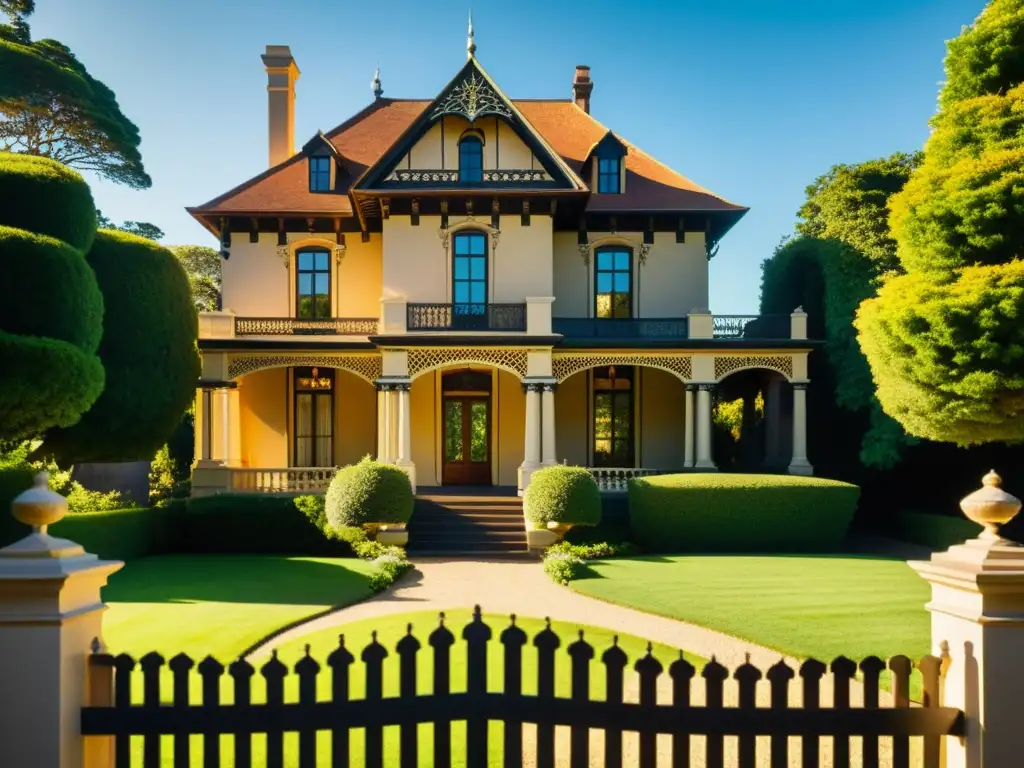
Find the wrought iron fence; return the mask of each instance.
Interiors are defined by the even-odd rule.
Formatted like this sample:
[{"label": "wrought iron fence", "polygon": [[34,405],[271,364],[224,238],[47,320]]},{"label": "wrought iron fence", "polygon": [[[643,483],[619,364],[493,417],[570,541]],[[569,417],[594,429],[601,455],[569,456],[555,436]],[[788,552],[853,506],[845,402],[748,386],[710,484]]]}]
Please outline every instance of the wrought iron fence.
[{"label": "wrought iron fence", "polygon": [[[941,662],[930,655],[915,665],[923,677],[922,707],[911,707],[909,688],[914,663],[901,655],[886,662],[871,656],[858,664],[841,656],[829,665],[808,659],[796,670],[782,661],[763,671],[748,662],[732,671],[738,690],[736,706],[724,703],[729,669],[713,660],[698,670],[681,656],[666,667],[649,651],[633,665],[639,681],[638,703],[624,701],[624,673],[630,660],[616,643],[599,656],[582,634],[566,648],[571,668],[571,695],[555,696],[556,655],[563,642],[549,627],[532,638],[537,660],[536,694],[524,694],[524,648],[531,639],[513,622],[496,638],[504,651],[500,690],[488,678],[488,647],[494,636],[478,609],[460,635],[466,646],[465,692],[454,691],[452,649],[457,639],[443,622],[426,639],[433,656],[432,692],[420,693],[416,660],[423,646],[411,631],[397,643],[399,696],[384,696],[384,662],[390,651],[375,639],[359,653],[366,697],[349,698],[356,657],[341,640],[325,661],[330,679],[330,698],[318,697],[317,680],[324,667],[307,653],[294,667],[298,700],[285,700],[285,679],[292,673],[275,655],[258,670],[263,686],[252,685],[258,669],[242,659],[225,666],[210,656],[199,662],[182,653],[169,660],[154,652],[139,659],[98,653],[90,656],[90,705],[82,710],[81,727],[85,737],[112,737],[117,768],[129,766],[131,736],[142,736],[144,766],[162,765],[162,735],[173,736],[173,765],[191,766],[192,735],[202,735],[203,765],[221,765],[221,735],[233,734],[233,765],[242,768],[253,765],[252,734],[265,734],[266,766],[285,764],[285,733],[297,733],[297,766],[317,766],[317,732],[329,732],[331,766],[384,766],[384,726],[399,726],[399,766],[419,765],[419,724],[433,725],[432,765],[447,765],[464,747],[467,766],[523,765],[523,723],[536,724],[535,755],[538,768],[553,768],[556,760],[556,725],[569,727],[570,766],[591,766],[590,729],[604,731],[603,766],[623,765],[623,732],[638,732],[638,766],[656,766],[659,734],[671,735],[672,765],[689,766],[692,753],[711,768],[725,766],[725,736],[738,737],[737,766],[755,766],[758,736],[770,738],[770,765],[788,766],[790,737],[801,737],[802,765],[820,766],[822,737],[832,737],[832,765],[850,765],[851,737],[860,737],[863,766],[879,766],[880,737],[890,737],[893,768],[908,767],[911,738],[923,739],[923,768],[939,768],[942,736],[963,734],[963,713],[939,705]],[[604,667],[604,700],[591,697],[591,664],[596,657]],[[500,759],[489,754],[489,722],[505,724]],[[365,755],[353,761],[350,755],[350,730],[364,729]],[[880,707],[880,680],[889,669],[893,706]],[[666,671],[671,683],[671,702],[658,702],[658,682]],[[221,703],[221,684],[226,671],[234,686],[233,704]],[[851,704],[851,688],[858,673],[862,676],[863,706]],[[770,690],[770,707],[757,706],[757,689],[764,677]],[[821,707],[822,683],[831,672],[832,706]],[[142,701],[134,700],[132,681],[137,665],[142,671]],[[465,744],[453,744],[451,723],[465,722]],[[801,707],[790,704],[790,683],[800,677]],[[171,696],[161,691],[161,671],[167,665],[172,679]],[[200,677],[201,703],[190,697],[192,674]],[[692,736],[704,736],[700,756]]]},{"label": "wrought iron fence", "polygon": [[407,331],[493,331],[526,332],[526,303],[472,304],[428,303],[409,303],[407,307]]},{"label": "wrought iron fence", "polygon": [[378,332],[378,318],[342,318],[308,319],[281,317],[262,318],[252,317],[235,317],[235,336],[256,335],[286,335],[290,334],[309,335],[371,335]]},{"label": "wrought iron fence", "polygon": [[787,339],[791,338],[791,319],[789,315],[713,315],[713,337],[717,339],[740,339],[773,340]]},{"label": "wrought iron fence", "polygon": [[573,318],[552,318],[553,331],[569,338],[597,338],[631,340],[636,339],[661,340],[682,340],[688,337],[688,318],[615,319]]}]

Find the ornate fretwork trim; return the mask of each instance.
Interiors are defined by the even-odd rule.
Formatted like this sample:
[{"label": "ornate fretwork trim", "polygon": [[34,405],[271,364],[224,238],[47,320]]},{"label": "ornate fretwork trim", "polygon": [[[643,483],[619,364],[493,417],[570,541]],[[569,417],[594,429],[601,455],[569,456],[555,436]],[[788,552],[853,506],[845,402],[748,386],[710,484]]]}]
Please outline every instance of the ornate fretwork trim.
[{"label": "ornate fretwork trim", "polygon": [[[459,182],[459,174],[458,170],[414,169],[395,169],[386,177],[384,181],[408,184],[422,184],[426,183],[455,184]],[[494,183],[523,184],[553,181],[552,177],[544,170],[518,169],[508,170],[488,170],[483,172],[483,181]]]},{"label": "ornate fretwork trim", "polygon": [[735,372],[746,369],[761,368],[777,371],[789,379],[793,378],[793,360],[791,356],[716,356],[714,364],[715,377],[717,381]]},{"label": "ornate fretwork trim", "polygon": [[587,369],[612,365],[649,367],[663,370],[673,374],[685,382],[692,376],[692,358],[688,355],[653,354],[649,355],[619,354],[617,355],[558,355],[553,357],[552,364],[553,375],[558,382],[563,382],[574,374]]},{"label": "ornate fretwork trim", "polygon": [[523,349],[491,348],[421,348],[408,350],[408,372],[411,379],[425,372],[447,366],[463,364],[477,364],[486,365],[505,370],[517,376],[521,379],[527,375],[527,351]]},{"label": "ornate fretwork trim", "polygon": [[474,71],[470,71],[467,79],[453,88],[447,96],[433,111],[430,116],[432,120],[447,114],[458,114],[473,122],[477,117],[488,114],[498,115],[512,121],[513,115],[505,101],[484,79]]},{"label": "ornate fretwork trim", "polygon": [[280,367],[314,367],[335,368],[350,372],[372,384],[381,376],[382,364],[380,355],[265,355],[263,356],[239,356],[231,358],[228,368],[228,375],[231,380],[260,370]]}]

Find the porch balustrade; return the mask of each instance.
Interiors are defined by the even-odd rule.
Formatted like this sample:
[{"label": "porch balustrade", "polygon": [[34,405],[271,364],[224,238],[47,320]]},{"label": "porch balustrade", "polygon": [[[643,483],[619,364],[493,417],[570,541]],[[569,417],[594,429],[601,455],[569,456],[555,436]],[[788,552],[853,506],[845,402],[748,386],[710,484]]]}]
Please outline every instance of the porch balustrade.
[{"label": "porch balustrade", "polygon": [[791,315],[779,314],[770,314],[766,315],[713,315],[713,339],[740,339],[769,340],[786,339],[791,338]]},{"label": "porch balustrade", "polygon": [[379,322],[377,318],[335,318],[311,319],[280,317],[235,317],[235,336],[260,335],[354,335],[362,336],[376,334]]},{"label": "porch balustrade", "polygon": [[322,492],[326,490],[337,471],[336,467],[305,467],[301,468],[230,468],[230,488],[231,492],[272,493],[293,493]]},{"label": "porch balustrade", "polygon": [[408,303],[407,308],[407,323],[406,327],[408,331],[490,331],[525,332],[527,328],[526,321],[526,303],[468,304],[436,303]]},{"label": "porch balustrade", "polygon": [[635,478],[662,474],[662,470],[638,468],[588,468],[601,492],[609,493],[626,492],[628,488],[628,480]]},{"label": "porch balustrade", "polygon": [[597,319],[593,318],[552,318],[553,331],[568,338],[591,339],[609,339],[632,340],[638,339],[655,340],[683,340],[688,338],[688,319],[684,318],[674,318]]}]

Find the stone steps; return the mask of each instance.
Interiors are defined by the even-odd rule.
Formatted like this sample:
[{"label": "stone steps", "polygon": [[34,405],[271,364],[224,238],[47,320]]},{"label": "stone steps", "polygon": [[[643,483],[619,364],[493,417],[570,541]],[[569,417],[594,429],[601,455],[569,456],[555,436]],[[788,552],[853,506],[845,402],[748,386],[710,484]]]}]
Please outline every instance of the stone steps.
[{"label": "stone steps", "polygon": [[527,546],[522,513],[522,500],[517,496],[495,496],[468,491],[465,495],[453,493],[418,495],[415,500],[414,512],[408,526],[409,535],[408,552],[418,554],[466,555],[506,553],[527,553]]}]

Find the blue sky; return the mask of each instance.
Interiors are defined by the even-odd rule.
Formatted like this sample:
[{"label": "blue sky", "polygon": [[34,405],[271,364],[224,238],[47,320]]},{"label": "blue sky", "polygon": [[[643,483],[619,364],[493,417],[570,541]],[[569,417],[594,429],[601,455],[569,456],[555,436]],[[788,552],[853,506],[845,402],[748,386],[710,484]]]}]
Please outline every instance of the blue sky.
[{"label": "blue sky", "polygon": [[[719,314],[756,312],[761,262],[791,229],[806,185],[836,162],[856,162],[923,145],[941,79],[944,42],[975,18],[984,0],[699,0],[607,2],[475,2],[473,8],[479,59],[510,97],[567,97],[576,63],[590,64],[595,85],[592,111],[599,120],[689,178],[752,209],[727,237],[711,266],[711,309]],[[259,57],[267,43],[290,45],[302,72],[297,94],[297,144],[339,123],[371,100],[370,79],[379,61],[386,97],[434,97],[464,61],[467,0],[360,2],[334,0],[38,0],[32,35],[57,39],[70,46],[91,72],[114,90],[125,114],[141,128],[143,158],[155,185],[142,193],[97,181],[93,189],[99,207],[111,218],[153,221],[167,231],[166,243],[215,243],[184,211],[266,169],[266,77]]]}]

